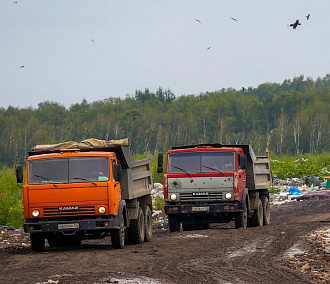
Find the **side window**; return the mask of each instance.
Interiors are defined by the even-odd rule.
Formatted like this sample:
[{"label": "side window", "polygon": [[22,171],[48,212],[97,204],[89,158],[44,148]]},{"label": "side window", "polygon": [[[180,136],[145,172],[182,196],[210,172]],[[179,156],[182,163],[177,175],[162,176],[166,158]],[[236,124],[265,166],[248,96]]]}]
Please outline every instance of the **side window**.
[{"label": "side window", "polygon": [[115,178],[115,169],[116,161],[115,160],[111,160],[112,166],[112,174],[114,180]]}]

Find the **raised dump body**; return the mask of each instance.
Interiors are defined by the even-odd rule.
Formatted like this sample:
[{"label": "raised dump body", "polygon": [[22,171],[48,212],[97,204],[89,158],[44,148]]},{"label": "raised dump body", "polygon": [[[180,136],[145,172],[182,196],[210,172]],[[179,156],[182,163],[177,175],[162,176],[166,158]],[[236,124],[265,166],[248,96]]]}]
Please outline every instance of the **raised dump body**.
[{"label": "raised dump body", "polygon": [[[107,141],[94,139],[88,139],[78,143],[73,141],[50,145],[38,145],[29,151],[29,157],[26,164],[26,178],[23,189],[24,213],[25,219],[24,228],[25,232],[30,233],[32,249],[38,251],[44,249],[45,239],[47,239],[50,246],[59,246],[73,243],[77,244],[84,239],[95,239],[111,236],[111,243],[114,248],[123,248],[126,240],[135,243],[150,241],[152,232],[151,214],[152,206],[151,190],[153,186],[150,158],[135,161],[129,150],[129,139]],[[17,182],[23,182],[22,168],[17,166]]]},{"label": "raised dump body", "polygon": [[[265,156],[255,156],[253,149],[250,145],[200,144],[174,147],[168,152],[164,180],[165,211],[168,215],[170,231],[179,231],[181,223],[184,230],[207,228],[211,222],[228,222],[234,219],[236,228],[242,227],[267,225],[270,221],[269,198],[268,190],[271,185],[271,175],[269,159]],[[158,172],[163,172],[163,164],[162,155],[159,159]]]}]

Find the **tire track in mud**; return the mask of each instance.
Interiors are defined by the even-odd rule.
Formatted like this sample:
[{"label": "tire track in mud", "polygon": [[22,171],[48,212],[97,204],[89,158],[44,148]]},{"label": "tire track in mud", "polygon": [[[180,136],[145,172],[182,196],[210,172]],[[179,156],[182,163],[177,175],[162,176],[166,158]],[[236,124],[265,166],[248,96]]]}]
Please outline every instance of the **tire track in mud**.
[{"label": "tire track in mud", "polygon": [[214,224],[210,230],[173,233],[164,230],[156,232],[151,242],[138,245],[130,245],[121,250],[114,250],[109,244],[109,240],[89,241],[78,247],[67,249],[49,249],[44,253],[33,253],[29,247],[0,249],[0,283],[32,283],[43,282],[49,279],[58,280],[58,284],[74,283],[85,284],[95,283],[99,284],[110,283],[114,281],[136,281],[135,283],[179,284],[204,283],[236,284],[265,283],[270,284],[289,283],[298,284],[312,283],[300,271],[290,269],[282,260],[285,253],[297,243],[303,246],[302,238],[323,225],[330,217],[329,207],[330,201],[317,201],[297,202],[272,208],[272,220],[270,225],[262,227],[254,227],[245,229],[234,229],[231,224],[225,225]]}]

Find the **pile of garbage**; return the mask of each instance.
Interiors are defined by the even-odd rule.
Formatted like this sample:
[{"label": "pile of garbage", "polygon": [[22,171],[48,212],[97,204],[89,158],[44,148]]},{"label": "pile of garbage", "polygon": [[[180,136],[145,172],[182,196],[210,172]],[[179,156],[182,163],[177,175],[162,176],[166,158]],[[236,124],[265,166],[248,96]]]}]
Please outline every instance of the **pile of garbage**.
[{"label": "pile of garbage", "polygon": [[311,177],[298,178],[294,178],[282,180],[280,179],[274,178],[273,183],[274,190],[280,192],[271,195],[271,204],[276,205],[280,205],[284,203],[295,201],[300,201],[306,199],[315,199],[330,198],[330,179],[326,182],[320,182],[319,178],[315,176],[309,176]]},{"label": "pile of garbage", "polygon": [[288,264],[289,268],[299,271],[307,276],[311,277],[316,282],[326,283],[330,283],[330,265],[329,267],[330,259],[330,225],[325,227],[314,231],[306,237],[307,242],[308,241],[312,248],[309,252],[303,252],[295,254],[284,259]]}]

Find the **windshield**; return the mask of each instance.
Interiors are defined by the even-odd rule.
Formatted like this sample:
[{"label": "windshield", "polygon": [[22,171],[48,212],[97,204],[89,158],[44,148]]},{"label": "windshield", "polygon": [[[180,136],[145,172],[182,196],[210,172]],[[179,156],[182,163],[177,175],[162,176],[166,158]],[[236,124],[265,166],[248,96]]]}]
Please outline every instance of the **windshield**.
[{"label": "windshield", "polygon": [[169,155],[168,166],[168,173],[193,173],[216,172],[230,172],[234,171],[234,152],[219,152],[209,151],[207,152],[195,152],[175,153]]},{"label": "windshield", "polygon": [[29,169],[28,178],[29,184],[59,183],[78,182],[84,182],[107,181],[109,178],[109,165],[108,158],[104,157],[72,157],[68,158],[61,158],[45,159],[33,160],[29,162]]}]

